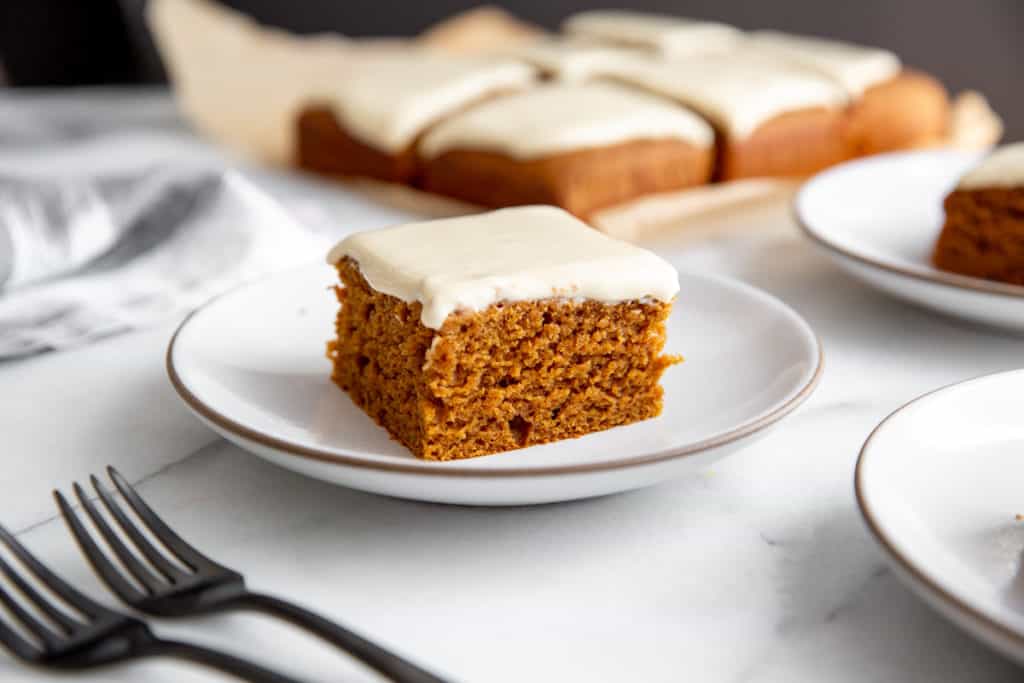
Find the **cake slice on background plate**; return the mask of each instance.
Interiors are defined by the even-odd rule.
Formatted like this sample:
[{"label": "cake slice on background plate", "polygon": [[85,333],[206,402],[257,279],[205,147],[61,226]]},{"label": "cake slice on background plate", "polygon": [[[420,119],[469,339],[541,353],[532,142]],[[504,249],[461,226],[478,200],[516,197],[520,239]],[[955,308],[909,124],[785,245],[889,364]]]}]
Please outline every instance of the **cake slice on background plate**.
[{"label": "cake slice on background plate", "polygon": [[339,272],[337,338],[327,344],[335,382],[370,416],[418,457],[437,461],[468,458],[574,437],[658,416],[662,410],[661,374],[680,358],[661,354],[666,340],[666,322],[678,289],[678,275],[671,265],[649,251],[609,238],[556,207],[531,206],[353,234],[333,248],[327,259]]},{"label": "cake slice on background plate", "polygon": [[964,275],[1024,286],[1024,141],[1000,147],[965,174],[944,202],[946,216],[944,225],[933,254],[933,262],[940,269]]}]

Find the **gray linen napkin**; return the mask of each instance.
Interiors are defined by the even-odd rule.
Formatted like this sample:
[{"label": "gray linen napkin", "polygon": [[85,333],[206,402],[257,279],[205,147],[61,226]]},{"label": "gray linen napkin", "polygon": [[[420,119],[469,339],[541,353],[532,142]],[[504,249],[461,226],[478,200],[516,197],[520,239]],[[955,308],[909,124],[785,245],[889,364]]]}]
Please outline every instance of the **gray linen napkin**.
[{"label": "gray linen napkin", "polygon": [[160,166],[140,173],[89,180],[78,179],[46,180],[0,176],[0,359],[74,347],[109,335],[162,322],[191,310],[213,295],[247,278],[317,258],[321,244],[271,199],[234,171]]}]

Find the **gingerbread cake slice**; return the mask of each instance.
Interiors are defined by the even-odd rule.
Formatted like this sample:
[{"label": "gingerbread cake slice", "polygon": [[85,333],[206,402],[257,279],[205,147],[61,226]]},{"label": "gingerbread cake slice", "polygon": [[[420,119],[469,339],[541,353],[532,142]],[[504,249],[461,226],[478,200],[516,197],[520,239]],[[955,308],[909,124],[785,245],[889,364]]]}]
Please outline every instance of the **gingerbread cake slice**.
[{"label": "gingerbread cake slice", "polygon": [[644,49],[668,57],[678,58],[728,50],[740,40],[742,33],[734,27],[716,22],[694,20],[672,16],[652,14],[622,10],[591,10],[574,14],[565,20],[562,27],[565,33],[579,39],[627,47]]},{"label": "gingerbread cake slice", "polygon": [[298,116],[296,161],[300,167],[323,174],[346,176],[365,176],[391,182],[409,182],[415,174],[415,141],[428,129],[446,116],[493,96],[526,88],[534,82],[537,74],[533,68],[519,61],[442,54],[423,50],[408,50],[398,53],[383,54],[367,61],[364,67],[339,79],[335,92],[310,103]]},{"label": "gingerbread cake slice", "polygon": [[608,71],[611,78],[674,99],[700,113],[714,125],[719,139],[717,178],[723,180],[762,176],[804,176],[849,158],[850,154],[844,131],[846,109],[850,99],[845,90],[831,79],[803,66],[766,58],[746,49],[728,53],[695,57],[677,61],[623,60]]},{"label": "gingerbread cake slice", "polygon": [[551,84],[489,101],[448,118],[425,135],[419,145],[424,189],[491,208],[532,204],[552,204],[583,218],[599,209],[647,194],[685,188],[709,181],[714,161],[714,130],[696,114],[659,97],[610,83],[587,84]]},{"label": "gingerbread cake slice", "polygon": [[933,254],[933,263],[940,269],[974,277],[1024,285],[1024,143],[1016,143],[999,148],[966,174],[944,201],[945,222]]},{"label": "gingerbread cake slice", "polygon": [[502,210],[474,216],[423,222],[349,236],[330,251],[328,259],[337,269],[342,285],[336,289],[341,305],[336,321],[337,338],[327,344],[335,382],[368,414],[417,456],[432,460],[450,460],[479,456],[578,436],[658,416],[662,408],[661,375],[679,359],[663,354],[667,321],[679,284],[674,267],[649,251],[607,237],[557,208],[533,206]]},{"label": "gingerbread cake slice", "polygon": [[947,131],[950,108],[948,96],[942,84],[931,76],[904,68],[896,55],[886,50],[838,41],[787,34],[774,31],[759,31],[749,34],[741,45],[775,58],[799,64],[816,71],[840,84],[850,96],[853,103],[848,113],[847,134],[854,155],[859,156],[935,144]]}]

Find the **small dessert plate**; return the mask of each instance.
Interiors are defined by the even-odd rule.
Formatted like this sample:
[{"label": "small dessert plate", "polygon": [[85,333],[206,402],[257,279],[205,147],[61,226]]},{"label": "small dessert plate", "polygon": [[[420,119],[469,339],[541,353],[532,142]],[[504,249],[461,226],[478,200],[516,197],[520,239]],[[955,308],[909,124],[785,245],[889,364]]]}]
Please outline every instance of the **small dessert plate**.
[{"label": "small dessert plate", "polygon": [[886,293],[942,313],[979,323],[1024,333],[1024,287],[963,276],[935,269],[929,259],[944,220],[943,201],[964,173],[980,159],[979,153],[938,150],[887,154],[848,162],[816,175],[804,185],[794,200],[794,214],[803,231],[850,273]]},{"label": "small dessert plate", "polygon": [[446,462],[420,461],[362,412],[329,378],[331,367],[325,356],[325,342],[332,337],[337,304],[332,292],[334,270],[319,265],[281,273],[234,290],[202,307],[183,322],[170,343],[166,361],[171,382],[189,407],[214,430],[260,457],[303,474],[358,489],[410,499],[473,505],[518,505],[570,500],[639,488],[703,467],[751,442],[800,405],[813,392],[822,371],[821,348],[815,334],[797,314],[772,296],[740,283],[705,275],[681,274],[681,293],[669,323],[667,352],[685,354],[687,360],[664,374],[665,409],[661,417],[573,439],[479,458]]},{"label": "small dessert plate", "polygon": [[899,578],[939,612],[977,638],[1024,664],[1024,524],[1015,517],[1024,511],[1024,423],[1021,419],[1021,398],[1024,394],[1024,370],[976,378],[926,395],[901,408],[882,422],[863,446],[856,472],[856,497],[867,524]]}]

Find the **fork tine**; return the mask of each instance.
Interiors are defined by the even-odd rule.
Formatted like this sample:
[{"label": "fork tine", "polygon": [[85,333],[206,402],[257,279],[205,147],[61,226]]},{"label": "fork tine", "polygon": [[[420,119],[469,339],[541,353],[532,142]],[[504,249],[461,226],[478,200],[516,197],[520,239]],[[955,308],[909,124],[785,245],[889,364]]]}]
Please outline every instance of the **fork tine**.
[{"label": "fork tine", "polygon": [[127,534],[138,549],[166,579],[173,582],[186,576],[185,572],[171,563],[158,549],[154,547],[133,522],[129,519],[108,489],[94,476],[90,476],[90,481],[107,509],[113,515],[121,529]]},{"label": "fork tine", "polygon": [[82,551],[86,556],[93,568],[111,590],[123,600],[129,602],[141,599],[145,597],[138,589],[131,585],[103,553],[89,534],[63,495],[58,491],[54,491],[54,496],[64,519]]},{"label": "fork tine", "polygon": [[195,571],[203,567],[220,568],[218,564],[201,553],[185,541],[164,522],[148,505],[122,475],[113,466],[108,466],[107,471],[114,484],[136,513],[146,524],[155,536],[182,561]]},{"label": "fork tine", "polygon": [[69,585],[65,581],[48,569],[27,550],[7,529],[0,525],[0,539],[35,576],[52,591],[70,605],[83,614],[94,618],[106,614],[108,610]]},{"label": "fork tine", "polygon": [[21,593],[57,624],[67,633],[77,627],[82,625],[80,621],[75,620],[53,605],[50,600],[43,596],[32,586],[0,556],[0,570]]},{"label": "fork tine", "polygon": [[73,489],[81,505],[123,565],[151,594],[157,591],[164,582],[157,577],[136,558],[109,525],[90,500],[81,486],[77,482],[73,484]]},{"label": "fork tine", "polygon": [[0,620],[0,644],[2,644],[17,657],[28,660],[34,660],[39,656],[40,652],[30,643],[24,639],[14,630]]},{"label": "fork tine", "polygon": [[49,648],[56,647],[60,642],[60,637],[52,630],[41,622],[29,612],[0,585],[0,601],[15,618]]}]

